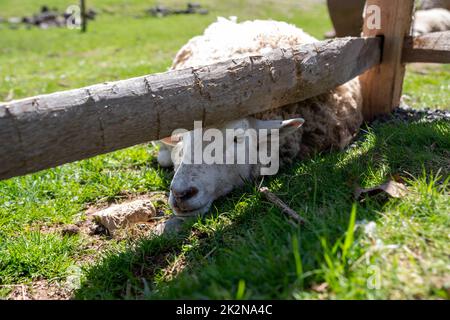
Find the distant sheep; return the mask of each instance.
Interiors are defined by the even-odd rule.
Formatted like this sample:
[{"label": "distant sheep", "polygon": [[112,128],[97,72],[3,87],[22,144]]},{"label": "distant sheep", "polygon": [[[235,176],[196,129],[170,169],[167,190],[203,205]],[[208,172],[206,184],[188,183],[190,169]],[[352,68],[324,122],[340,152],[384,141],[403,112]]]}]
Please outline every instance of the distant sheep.
[{"label": "distant sheep", "polygon": [[413,35],[417,36],[433,32],[445,31],[450,30],[450,11],[442,8],[434,8],[436,9],[424,10],[420,10],[416,11],[414,20],[413,29]]},{"label": "distant sheep", "polygon": [[421,0],[419,4],[419,9],[423,10],[427,10],[437,8],[443,8],[449,10],[450,10],[450,0]]},{"label": "distant sheep", "polygon": [[[218,130],[224,131],[228,128],[254,129],[269,128],[279,128],[280,164],[291,163],[294,159],[307,157],[316,152],[344,148],[354,137],[362,122],[362,102],[359,81],[355,79],[345,84],[316,97],[267,112],[229,122]],[[219,18],[217,22],[210,25],[201,36],[194,37],[177,53],[171,69],[201,66],[239,57],[263,54],[275,48],[285,48],[318,41],[300,29],[284,22],[254,20],[240,23],[232,19]],[[172,182],[169,202],[177,216],[190,216],[205,213],[214,200],[259,175],[261,164],[192,164],[182,163],[186,156],[182,154],[183,144],[191,143],[193,131],[183,135],[181,141],[172,137],[162,141],[169,146],[161,146],[158,160],[161,166],[170,166],[174,162],[176,172]],[[234,143],[261,143],[242,139]],[[225,148],[237,148],[236,144]]]}]

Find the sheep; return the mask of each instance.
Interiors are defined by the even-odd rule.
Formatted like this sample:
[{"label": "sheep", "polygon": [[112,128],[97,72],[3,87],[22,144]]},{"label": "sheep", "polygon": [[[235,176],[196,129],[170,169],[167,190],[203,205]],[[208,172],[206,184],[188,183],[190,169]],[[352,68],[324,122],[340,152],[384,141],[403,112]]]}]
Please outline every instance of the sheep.
[{"label": "sheep", "polygon": [[427,10],[437,8],[444,8],[448,10],[450,10],[450,0],[421,0],[419,4],[419,9],[423,10]]},{"label": "sheep", "polygon": [[[225,146],[225,154],[231,149],[235,150],[246,142],[243,152],[247,153],[252,143],[270,145],[279,143],[279,164],[283,165],[291,163],[296,159],[306,158],[317,152],[336,150],[341,150],[351,142],[363,121],[362,112],[362,99],[359,80],[356,78],[328,92],[301,102],[290,104],[283,107],[226,123],[218,130],[223,133],[228,129],[279,129],[279,136],[273,134],[261,142],[244,137],[240,139],[234,140],[234,144]],[[196,129],[181,135],[175,135],[162,140],[157,162],[164,167],[174,164],[175,172],[170,189],[169,203],[175,214],[180,217],[194,216],[206,213],[214,200],[249,181],[256,179],[261,173],[260,169],[269,165],[260,163],[252,164],[193,164],[186,160],[187,154],[185,147],[193,145],[205,150],[205,143],[194,140]],[[178,69],[201,66],[243,56],[263,54],[275,48],[285,48],[318,41],[297,27],[284,22],[257,20],[237,23],[235,18],[218,18],[218,21],[210,25],[201,36],[194,37],[179,50],[170,69]]]},{"label": "sheep", "polygon": [[423,10],[419,10],[415,12],[413,28],[413,36],[419,36],[428,33],[432,32],[445,31],[450,30],[450,11],[442,8],[433,8],[435,9]]}]

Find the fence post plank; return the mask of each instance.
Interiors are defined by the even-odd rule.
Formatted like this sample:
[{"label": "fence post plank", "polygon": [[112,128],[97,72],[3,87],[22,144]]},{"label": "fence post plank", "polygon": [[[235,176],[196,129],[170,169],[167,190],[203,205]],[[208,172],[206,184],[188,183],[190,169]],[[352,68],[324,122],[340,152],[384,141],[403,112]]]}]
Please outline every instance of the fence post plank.
[{"label": "fence post plank", "polygon": [[[380,64],[372,68],[360,77],[362,85],[364,101],[363,113],[366,120],[372,120],[376,115],[390,113],[394,108],[399,107],[405,71],[405,66],[402,62],[402,51],[404,43],[404,38],[410,34],[414,4],[414,0],[400,0],[396,1],[388,0],[367,0],[363,31],[363,36],[381,36],[383,39],[383,50]],[[374,9],[379,8],[380,18],[380,28],[374,28],[373,19]]]}]

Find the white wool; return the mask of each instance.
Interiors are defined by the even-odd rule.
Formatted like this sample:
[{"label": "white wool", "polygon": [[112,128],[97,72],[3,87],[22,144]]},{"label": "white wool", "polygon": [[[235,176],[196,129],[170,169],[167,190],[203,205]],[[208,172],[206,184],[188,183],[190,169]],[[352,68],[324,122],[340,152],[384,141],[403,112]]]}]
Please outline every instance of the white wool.
[{"label": "white wool", "polygon": [[247,56],[250,54],[264,54],[276,48],[289,48],[296,45],[316,42],[317,40],[300,29],[293,25],[283,22],[268,20],[261,20],[247,21],[240,23],[236,22],[236,16],[229,19],[218,17],[217,21],[206,28],[203,35],[192,38],[180,51],[174,60],[172,67],[178,69],[188,67],[195,67],[218,62],[231,58],[238,58]]},{"label": "white wool", "polygon": [[445,9],[439,8],[434,9],[426,10],[418,10],[415,14],[414,26],[413,35],[416,36],[432,32],[445,31],[450,30],[450,11]]}]

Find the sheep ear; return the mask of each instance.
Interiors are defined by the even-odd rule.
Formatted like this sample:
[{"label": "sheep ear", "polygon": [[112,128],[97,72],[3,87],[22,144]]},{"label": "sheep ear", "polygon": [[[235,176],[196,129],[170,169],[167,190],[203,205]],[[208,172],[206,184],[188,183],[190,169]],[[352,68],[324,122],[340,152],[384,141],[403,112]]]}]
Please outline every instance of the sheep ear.
[{"label": "sheep ear", "polygon": [[267,130],[275,129],[279,129],[279,132],[280,136],[284,136],[292,133],[297,130],[304,124],[305,120],[302,118],[292,118],[294,119],[284,120],[285,121],[279,120],[268,120],[264,121],[262,120],[258,120],[256,124],[256,129],[269,129]]},{"label": "sheep ear", "polygon": [[305,122],[306,121],[302,118],[292,118],[294,119],[285,120],[283,121],[281,126],[280,129],[280,135],[284,134],[288,134],[295,131],[301,127]]},{"label": "sheep ear", "polygon": [[163,144],[170,146],[174,146],[178,144],[182,139],[182,135],[180,134],[176,134],[178,135],[173,135],[169,137],[164,138],[160,140]]}]

